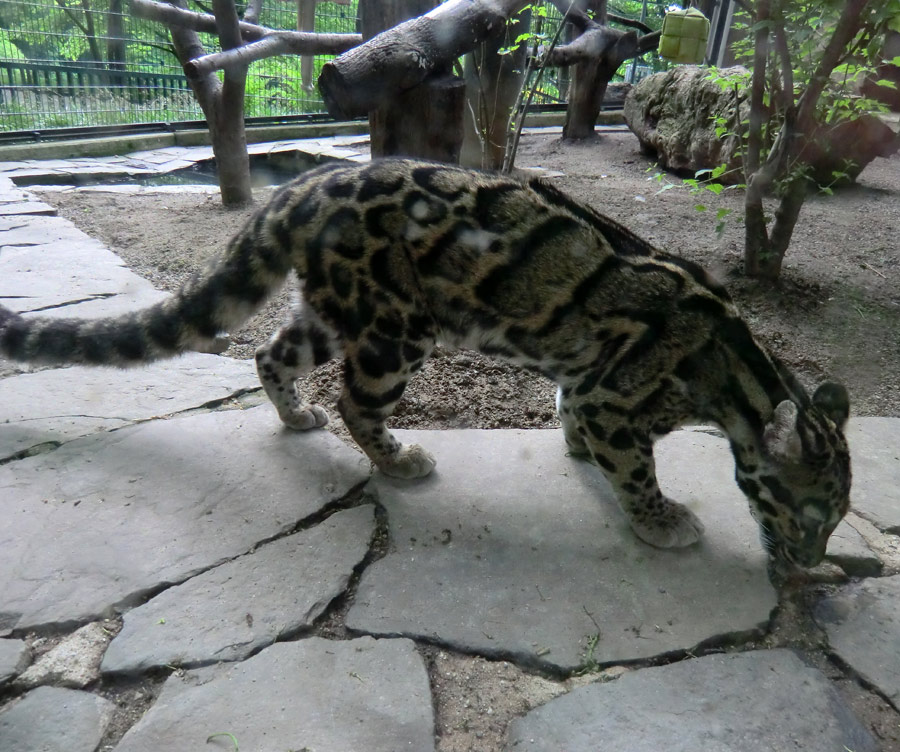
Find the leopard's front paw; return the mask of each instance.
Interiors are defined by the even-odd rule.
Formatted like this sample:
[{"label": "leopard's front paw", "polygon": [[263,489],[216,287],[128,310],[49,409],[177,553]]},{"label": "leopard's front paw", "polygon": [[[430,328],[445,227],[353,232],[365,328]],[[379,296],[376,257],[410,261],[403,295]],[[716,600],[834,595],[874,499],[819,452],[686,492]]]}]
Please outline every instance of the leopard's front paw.
[{"label": "leopard's front paw", "polygon": [[654,546],[662,548],[675,548],[688,546],[698,541],[704,531],[704,525],[695,514],[682,504],[664,499],[662,511],[655,509],[653,514],[645,513],[630,519],[631,527],[640,539]]},{"label": "leopard's front paw", "polygon": [[318,405],[310,404],[292,408],[288,410],[279,411],[279,416],[285,425],[294,430],[308,430],[314,428],[321,427],[328,423],[329,418],[327,413],[323,408]]},{"label": "leopard's front paw", "polygon": [[404,444],[397,452],[389,457],[378,462],[378,468],[386,475],[397,478],[408,479],[423,477],[429,474],[435,467],[436,461],[432,455],[419,445],[415,444],[410,445]]}]

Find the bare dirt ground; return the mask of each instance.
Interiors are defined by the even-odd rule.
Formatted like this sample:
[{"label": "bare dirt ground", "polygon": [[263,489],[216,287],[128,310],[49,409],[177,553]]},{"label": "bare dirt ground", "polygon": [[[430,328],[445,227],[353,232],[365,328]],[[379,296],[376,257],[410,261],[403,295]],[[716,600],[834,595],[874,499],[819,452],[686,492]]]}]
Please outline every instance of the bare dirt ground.
[{"label": "bare dirt ground", "polygon": [[[875,160],[862,174],[857,185],[837,192],[835,196],[811,195],[801,214],[780,284],[772,288],[741,276],[742,224],[731,219],[720,238],[714,231],[714,211],[722,205],[740,214],[743,196],[737,192],[699,198],[674,188],[658,195],[659,184],[648,179],[655,171],[631,134],[620,133],[582,144],[564,144],[549,136],[525,137],[517,163],[565,173],[553,182],[668,251],[702,263],[726,284],[758,336],[812,387],[827,376],[847,383],[856,415],[900,416],[900,158]],[[47,193],[43,196],[84,231],[106,243],[133,269],[163,289],[174,289],[221,250],[249,213],[223,209],[216,197],[193,194],[122,195],[89,192]],[[552,427],[558,425],[553,406],[554,387],[544,379],[470,353],[441,350],[411,383],[392,422],[395,427],[450,428]],[[422,646],[436,699],[437,727],[440,752],[490,751],[502,749],[509,720],[560,692],[578,678],[563,683],[528,673],[510,664]],[[885,752],[900,752],[900,714],[828,660],[814,625],[805,617],[792,618],[792,608],[783,608],[768,637],[753,646],[792,645],[809,651],[884,745]],[[232,333],[233,344],[225,354],[246,359],[279,326],[291,298],[287,290],[239,332]],[[339,391],[339,366],[331,363],[307,379],[306,389],[313,399],[331,409]],[[345,434],[336,415],[331,430]],[[704,213],[693,208],[699,200],[710,208]],[[270,191],[260,190],[260,202]]]}]

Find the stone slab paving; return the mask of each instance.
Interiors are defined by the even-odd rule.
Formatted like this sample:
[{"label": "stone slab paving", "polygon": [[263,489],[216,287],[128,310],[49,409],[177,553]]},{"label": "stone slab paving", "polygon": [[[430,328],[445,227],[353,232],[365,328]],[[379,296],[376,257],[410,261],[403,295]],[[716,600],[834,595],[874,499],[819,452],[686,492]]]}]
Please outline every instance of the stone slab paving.
[{"label": "stone slab paving", "polygon": [[0,749],[4,752],[95,752],[113,713],[114,704],[100,696],[83,691],[45,686],[33,690],[0,711]]},{"label": "stone slab paving", "polygon": [[374,506],[366,505],[337,513],[307,531],[288,536],[261,546],[251,553],[203,573],[159,595],[125,614],[123,629],[112,642],[102,662],[102,671],[135,673],[155,667],[173,665],[188,667],[223,661],[242,660],[258,650],[310,626],[334,598],[344,591],[355,567],[363,561],[375,528]]},{"label": "stone slab paving", "polygon": [[[701,430],[677,432],[657,444],[659,480],[674,498],[687,502],[707,526],[703,543],[681,551],[653,549],[634,538],[600,472],[588,463],[566,456],[561,431],[399,431],[404,439],[428,445],[439,460],[435,476],[416,483],[399,482],[376,473],[371,486],[388,512],[394,549],[366,570],[347,618],[348,626],[376,634],[400,634],[444,641],[459,648],[573,669],[584,661],[587,642],[600,633],[590,657],[599,662],[631,660],[689,648],[711,638],[749,630],[766,622],[776,598],[767,578],[765,560],[747,502],[733,481],[733,462],[726,439]],[[844,561],[870,563],[876,558],[853,528],[843,522],[828,549]]]},{"label": "stone slab paving", "polygon": [[0,685],[4,684],[25,670],[31,658],[30,651],[26,643],[22,640],[10,639],[0,639]]},{"label": "stone slab paving", "polygon": [[817,604],[814,614],[825,630],[831,647],[842,660],[889,698],[896,706],[900,706],[900,574],[889,577],[870,579],[844,586]]},{"label": "stone slab paving", "polygon": [[306,750],[317,752],[399,752],[427,752],[434,749],[434,721],[428,676],[413,642],[406,640],[377,640],[365,637],[347,641],[331,641],[318,638],[275,644],[242,663],[203,668],[168,678],[156,703],[117,745],[114,752],[195,752],[207,749],[233,749],[233,742],[228,737],[205,742],[212,733],[232,733],[242,751],[279,752]]},{"label": "stone slab paving", "polygon": [[462,431],[401,431],[397,435],[430,448],[438,462],[435,475],[417,483],[399,482],[376,473],[372,485],[387,512],[394,546],[389,554],[366,569],[346,621],[349,627],[377,634],[398,634],[442,641],[466,649],[572,669],[583,663],[588,639],[600,633],[591,657],[598,662],[631,660],[689,648],[715,636],[754,629],[767,621],[777,598],[766,576],[766,560],[744,498],[733,482],[733,463],[725,440],[702,432],[679,432],[658,444],[658,464],[662,487],[689,504],[707,526],[703,543],[683,550],[657,550],[635,539],[599,470],[567,455],[560,430]]},{"label": "stone slab paving", "polygon": [[853,488],[852,495],[854,508],[884,531],[900,534],[900,422],[896,418],[871,417],[852,420],[847,433],[853,464]]},{"label": "stone slab paving", "polygon": [[[77,181],[79,176],[102,176],[111,178],[170,173],[213,158],[212,146],[201,145],[190,147],[171,147],[135,152],[115,158],[82,158],[70,160],[22,160],[14,162],[0,162],[0,179],[30,179],[37,183],[56,183]],[[322,156],[337,159],[358,159],[363,156],[368,159],[368,135],[361,134],[354,136],[320,137],[309,139],[296,139],[248,144],[248,154],[255,155],[292,151],[314,156]]]},{"label": "stone slab paving", "polygon": [[82,688],[99,678],[101,660],[110,640],[110,631],[101,622],[92,622],[82,627],[64,638],[56,645],[42,655],[18,677],[17,684],[29,687],[47,684],[54,684],[71,688]]},{"label": "stone slab paving", "polygon": [[43,316],[54,315],[92,317],[138,309],[164,299],[168,294],[154,289],[151,284],[126,268],[121,259],[97,241],[90,238],[68,221],[58,217],[20,216],[16,217],[0,217],[0,303],[18,312],[35,312]]},{"label": "stone slab paving", "polygon": [[0,568],[8,582],[0,592],[0,629],[83,622],[110,613],[115,604],[132,604],[145,593],[183,580],[291,529],[296,523],[363,482],[369,475],[369,461],[326,431],[299,433],[285,430],[270,407],[224,411],[156,421],[71,441],[54,451],[0,466]]},{"label": "stone slab paving", "polygon": [[0,216],[29,215],[39,215],[56,216],[57,212],[56,208],[39,201],[29,201],[25,202],[5,203],[0,204]]},{"label": "stone slab paving", "polygon": [[191,352],[177,359],[128,370],[82,367],[47,370],[13,376],[0,380],[0,460],[47,442],[59,443],[100,431],[123,427],[130,423],[173,414],[227,398],[236,394],[260,388],[255,368],[251,362]]},{"label": "stone slab paving", "polygon": [[582,686],[511,723],[508,752],[661,752],[785,752],[792,750],[823,752],[879,752],[879,746],[820,671],[805,665],[795,654],[784,649],[727,655],[714,655],[660,667],[631,671],[612,683]]}]

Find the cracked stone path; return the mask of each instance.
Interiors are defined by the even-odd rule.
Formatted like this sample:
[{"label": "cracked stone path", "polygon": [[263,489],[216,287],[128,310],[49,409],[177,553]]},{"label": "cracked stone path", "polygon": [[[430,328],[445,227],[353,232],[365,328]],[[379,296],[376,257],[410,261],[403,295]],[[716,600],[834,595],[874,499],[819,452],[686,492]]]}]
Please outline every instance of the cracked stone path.
[{"label": "cracked stone path", "polygon": [[[437,750],[435,699],[422,647],[432,644],[464,654],[511,660],[523,669],[556,678],[599,665],[628,666],[617,680],[571,688],[509,724],[506,750],[704,750],[736,752],[783,749],[867,752],[883,749],[827,676],[803,652],[741,648],[764,632],[778,602],[745,500],[735,485],[727,441],[709,428],[679,431],[659,443],[660,483],[702,517],[708,531],[700,544],[678,552],[652,549],[631,536],[603,478],[593,466],[566,455],[561,431],[403,431],[403,438],[427,445],[439,459],[436,473],[424,480],[404,483],[373,473],[362,455],[327,432],[290,433],[257,398],[252,364],[196,354],[129,372],[70,368],[6,375],[0,386],[0,751],[232,749],[231,734],[243,750]],[[812,592],[814,618],[843,671],[895,706],[900,698],[900,589],[894,532],[900,529],[900,419],[853,418],[848,432],[855,457],[854,510],[830,541],[829,554],[838,583]],[[61,219],[21,206],[0,226],[0,300],[23,311],[82,316],[136,308],[162,295],[135,278],[116,258]],[[110,681],[166,677],[125,736],[107,737],[123,711],[99,693]],[[35,633],[64,636],[51,650],[36,649]],[[0,195],[31,202],[0,179]],[[122,615],[121,630],[105,620]]]}]

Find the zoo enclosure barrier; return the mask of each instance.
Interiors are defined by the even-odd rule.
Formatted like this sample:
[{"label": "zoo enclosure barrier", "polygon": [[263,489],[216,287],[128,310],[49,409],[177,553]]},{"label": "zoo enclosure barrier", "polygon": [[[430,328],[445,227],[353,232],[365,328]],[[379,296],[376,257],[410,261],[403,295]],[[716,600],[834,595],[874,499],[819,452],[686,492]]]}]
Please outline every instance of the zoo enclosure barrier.
[{"label": "zoo enclosure barrier", "polygon": [[[37,131],[46,129],[148,123],[169,123],[203,120],[203,113],[193,96],[173,50],[167,28],[161,24],[134,17],[127,12],[127,0],[5,0],[0,6],[0,131]],[[281,56],[253,62],[248,73],[244,116],[268,118],[325,115],[326,109],[314,82],[328,56],[316,56],[311,80],[302,81],[299,62],[295,56]],[[321,2],[316,4],[315,31],[331,33],[356,33],[358,0],[347,0],[343,3]],[[297,27],[296,3],[271,0],[262,6],[259,23],[270,28],[293,29]],[[541,105],[564,103],[566,80],[564,70],[559,79],[546,75],[534,103]],[[213,35],[199,34],[207,53],[216,51],[218,44]],[[558,22],[558,11],[548,4],[546,24]],[[191,0],[190,9],[206,13],[210,9],[198,0]],[[246,5],[238,2],[238,13],[242,16]]]}]

